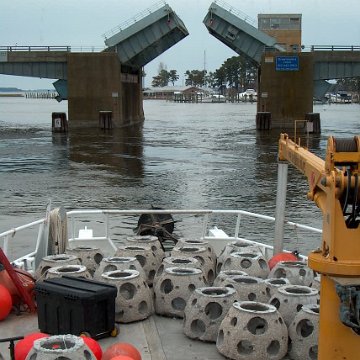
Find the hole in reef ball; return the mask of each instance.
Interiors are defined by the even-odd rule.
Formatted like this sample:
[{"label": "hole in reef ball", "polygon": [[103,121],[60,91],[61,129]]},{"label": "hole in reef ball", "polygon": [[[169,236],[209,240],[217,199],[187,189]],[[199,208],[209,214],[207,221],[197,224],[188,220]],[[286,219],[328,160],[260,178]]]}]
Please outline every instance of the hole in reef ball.
[{"label": "hole in reef ball", "polygon": [[237,349],[239,354],[244,355],[248,355],[252,353],[254,349],[252,344],[250,341],[246,340],[241,340],[238,344]]},{"label": "hole in reef ball", "polygon": [[178,297],[174,299],[173,299],[171,303],[173,308],[173,309],[178,310],[184,310],[186,305],[186,301],[182,298]]}]

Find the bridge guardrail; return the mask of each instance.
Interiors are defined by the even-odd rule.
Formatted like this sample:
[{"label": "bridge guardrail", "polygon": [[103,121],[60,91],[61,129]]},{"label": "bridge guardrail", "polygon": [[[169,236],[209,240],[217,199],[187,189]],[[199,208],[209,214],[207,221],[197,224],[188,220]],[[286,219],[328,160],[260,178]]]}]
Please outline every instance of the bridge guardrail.
[{"label": "bridge guardrail", "polygon": [[[306,52],[313,51],[360,51],[360,45],[312,45],[308,46],[302,45],[301,50]],[[274,47],[269,47],[265,46],[264,48],[264,52],[272,52],[279,51]],[[298,52],[294,50],[294,53]]]},{"label": "bridge guardrail", "polygon": [[311,45],[310,48],[311,51],[360,51],[360,46],[348,45]]},{"label": "bridge guardrail", "polygon": [[53,51],[76,52],[100,52],[105,50],[108,48],[105,46],[102,47],[98,46],[79,46],[75,47],[69,46],[24,46],[12,45],[10,46],[0,46],[0,52],[15,52],[19,51],[23,52],[25,51],[27,52],[32,51],[36,52],[37,51],[49,51],[49,52]]},{"label": "bridge guardrail", "polygon": [[12,46],[0,46],[0,51],[6,51],[10,52],[17,51],[63,51],[70,52],[72,47],[68,46],[22,46],[14,45]]},{"label": "bridge guardrail", "polygon": [[122,31],[131,25],[142,19],[148,15],[154,12],[162,7],[166,5],[166,4],[165,0],[160,0],[160,1],[156,3],[150,7],[144,10],[118,25],[104,33],[102,36],[105,40],[109,38],[117,33]]},{"label": "bridge guardrail", "polygon": [[255,27],[257,26],[257,24],[256,20],[252,18],[248,15],[240,10],[229,4],[223,0],[215,0],[214,2],[218,5],[246,22]]}]

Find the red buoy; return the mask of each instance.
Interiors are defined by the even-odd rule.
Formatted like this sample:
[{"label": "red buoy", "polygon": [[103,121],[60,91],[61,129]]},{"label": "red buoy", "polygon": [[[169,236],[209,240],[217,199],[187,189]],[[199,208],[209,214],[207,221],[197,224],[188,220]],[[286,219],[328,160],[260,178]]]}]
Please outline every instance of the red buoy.
[{"label": "red buoy", "polygon": [[268,262],[268,263],[270,270],[279,262],[286,261],[297,261],[299,260],[297,256],[294,253],[282,252],[273,256]]},{"label": "red buoy", "polygon": [[10,293],[8,289],[4,286],[0,284],[0,321],[6,318],[9,314],[11,310],[12,306],[12,298]]},{"label": "red buoy", "polygon": [[80,336],[83,338],[84,342],[89,348],[92,352],[96,358],[97,360],[101,360],[102,358],[103,352],[102,354],[102,349],[97,341],[91,338],[92,337],[83,336],[84,335]]},{"label": "red buoy", "polygon": [[[140,353],[132,344],[128,343],[121,342],[112,345],[105,351],[103,355],[102,360],[109,360],[113,359],[118,356],[126,356],[133,360],[142,360],[141,354]],[[122,360],[127,360],[126,358]]]},{"label": "red buoy", "polygon": [[50,335],[44,333],[38,332],[35,333],[32,333],[27,335],[21,340],[16,343],[14,348],[15,352],[15,360],[25,360],[25,359],[32,348],[35,340],[47,337]]},{"label": "red buoy", "polygon": [[119,355],[110,359],[113,360],[134,360],[134,359],[128,356],[124,355]]}]

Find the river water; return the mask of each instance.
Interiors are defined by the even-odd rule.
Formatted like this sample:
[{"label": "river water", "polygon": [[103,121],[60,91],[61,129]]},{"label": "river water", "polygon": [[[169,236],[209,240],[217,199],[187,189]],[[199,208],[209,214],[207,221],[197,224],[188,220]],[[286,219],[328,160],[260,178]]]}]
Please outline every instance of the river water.
[{"label": "river water", "polygon": [[[145,121],[142,129],[128,129],[126,133],[122,131],[104,132],[97,130],[87,130],[66,135],[51,133],[51,111],[67,111],[67,102],[57,103],[53,100],[0,97],[0,232],[44,216],[46,204],[50,198],[54,207],[62,205],[67,209],[78,208],[148,208],[152,205],[166,208],[193,209],[209,208],[226,209],[242,209],[273,216],[275,212],[278,132],[256,132],[255,127],[256,104],[185,104],[148,100],[144,102]],[[345,105],[314,105],[314,112],[320,112],[323,134],[311,138],[309,145],[313,152],[324,158],[327,136],[349,137],[360,133],[360,108],[358,104]],[[287,219],[321,227],[321,214],[314,204],[306,200],[307,182],[303,175],[290,167],[287,200]],[[319,241],[311,238],[305,246],[306,250],[319,246]],[[263,227],[262,234],[268,230]]]}]

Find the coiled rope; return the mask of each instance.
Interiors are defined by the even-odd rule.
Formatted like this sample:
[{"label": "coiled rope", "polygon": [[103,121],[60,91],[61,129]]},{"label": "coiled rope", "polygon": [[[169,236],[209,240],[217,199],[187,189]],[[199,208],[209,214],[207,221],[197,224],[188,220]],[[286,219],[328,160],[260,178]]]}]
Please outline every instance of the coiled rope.
[{"label": "coiled rope", "polygon": [[48,251],[52,254],[60,254],[64,253],[66,249],[68,244],[67,227],[67,217],[64,208],[55,208],[50,213],[49,234],[48,247]]}]

